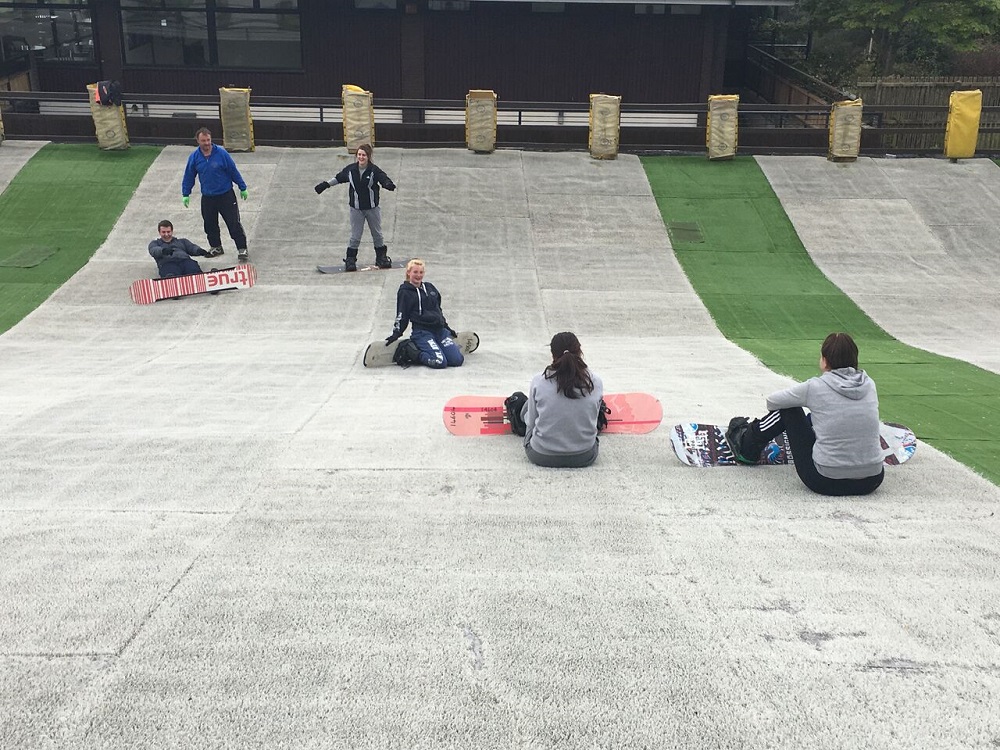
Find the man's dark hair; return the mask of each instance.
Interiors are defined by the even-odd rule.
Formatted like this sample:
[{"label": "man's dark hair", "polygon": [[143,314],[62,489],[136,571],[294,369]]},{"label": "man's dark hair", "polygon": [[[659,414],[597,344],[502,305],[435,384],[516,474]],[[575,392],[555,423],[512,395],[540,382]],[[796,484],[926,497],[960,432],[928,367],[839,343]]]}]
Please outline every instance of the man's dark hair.
[{"label": "man's dark hair", "polygon": [[196,141],[199,136],[204,133],[210,136],[212,135],[211,131],[206,127],[203,126],[198,129],[195,134]]},{"label": "man's dark hair", "polygon": [[158,230],[161,228],[168,227],[173,229],[173,225],[171,221],[164,219],[159,222],[157,226]]},{"label": "man's dark hair", "polygon": [[828,334],[821,347],[821,354],[825,359],[828,367],[832,370],[848,367],[858,369],[858,347],[850,335],[842,332]]}]

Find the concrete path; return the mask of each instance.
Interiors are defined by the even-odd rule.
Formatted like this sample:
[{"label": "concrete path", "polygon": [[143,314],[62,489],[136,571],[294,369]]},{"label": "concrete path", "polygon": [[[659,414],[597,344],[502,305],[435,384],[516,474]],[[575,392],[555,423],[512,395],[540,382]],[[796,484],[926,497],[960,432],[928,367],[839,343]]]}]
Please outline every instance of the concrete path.
[{"label": "concrete path", "polygon": [[[341,258],[347,231],[345,187],[316,196],[311,187],[346,163],[342,151],[265,149],[235,157],[251,188],[244,215],[260,280],[253,290],[137,307],[126,296],[129,282],[154,271],[145,249],[160,218],[172,218],[180,235],[203,241],[197,210],[180,208],[178,185],[187,148],[165,149],[94,261],[0,341],[0,746],[12,748],[578,748],[993,748],[1000,742],[1000,597],[996,583],[998,489],[926,445],[868,499],[824,499],[806,493],[790,468],[693,470],[672,458],[667,426],[686,418],[716,421],[762,408],[764,393],[789,384],[720,336],[675,261],[638,160],[596,161],[580,154],[378,149],[375,159],[400,186],[382,199],[390,255],[424,257],[454,327],[478,330],[484,344],[460,370],[363,369],[364,345],[389,334],[400,271],[324,277],[312,269]],[[543,470],[528,464],[515,438],[454,438],[442,428],[441,407],[452,394],[508,394],[546,364],[548,338],[564,328],[576,331],[608,391],[647,390],[664,402],[664,426],[647,436],[606,436],[597,465],[585,470]]]}]

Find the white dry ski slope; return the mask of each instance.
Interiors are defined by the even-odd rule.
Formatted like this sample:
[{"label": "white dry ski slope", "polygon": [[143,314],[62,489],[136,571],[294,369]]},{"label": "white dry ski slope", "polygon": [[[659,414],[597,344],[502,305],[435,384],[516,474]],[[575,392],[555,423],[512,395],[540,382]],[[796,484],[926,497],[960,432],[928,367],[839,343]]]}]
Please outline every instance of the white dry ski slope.
[{"label": "white dry ski slope", "polygon": [[[672,458],[666,426],[688,417],[717,421],[760,410],[764,393],[788,383],[721,337],[677,265],[641,167],[633,156],[596,162],[584,154],[377,149],[375,159],[400,187],[383,198],[383,223],[392,257],[424,256],[453,327],[478,331],[483,343],[461,370],[364,369],[359,359],[366,343],[389,332],[400,273],[322,276],[314,268],[342,257],[347,231],[346,187],[316,195],[311,187],[346,164],[342,150],[266,149],[234,156],[251,189],[242,208],[259,280],[252,290],[138,307],[128,301],[128,284],[154,270],[145,248],[160,218],[171,218],[179,235],[203,242],[198,211],[179,206],[179,180],[188,148],[166,148],[102,248],[79,274],[0,340],[0,742],[6,748],[500,748],[519,747],[854,748],[990,747],[1000,742],[996,507],[1000,490],[927,446],[868,499],[809,496],[789,469],[696,471]],[[527,463],[516,439],[455,438],[441,424],[441,407],[453,394],[509,394],[545,364],[551,334],[574,329],[609,391],[648,390],[664,403],[665,425],[647,436],[606,436],[597,465],[585,470],[542,470]]]}]

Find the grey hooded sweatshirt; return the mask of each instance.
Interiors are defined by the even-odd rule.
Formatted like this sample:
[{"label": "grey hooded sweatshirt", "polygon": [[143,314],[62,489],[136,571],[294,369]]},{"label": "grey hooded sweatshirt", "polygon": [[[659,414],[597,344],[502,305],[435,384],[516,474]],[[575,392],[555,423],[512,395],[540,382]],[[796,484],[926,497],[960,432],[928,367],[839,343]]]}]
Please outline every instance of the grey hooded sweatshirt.
[{"label": "grey hooded sweatshirt", "polygon": [[772,393],[767,399],[767,409],[774,410],[795,407],[805,407],[811,412],[813,427],[816,437],[812,458],[818,472],[829,479],[857,479],[877,475],[882,469],[883,459],[879,435],[880,424],[878,399],[875,384],[864,372],[849,367],[829,371],[788,389]]}]

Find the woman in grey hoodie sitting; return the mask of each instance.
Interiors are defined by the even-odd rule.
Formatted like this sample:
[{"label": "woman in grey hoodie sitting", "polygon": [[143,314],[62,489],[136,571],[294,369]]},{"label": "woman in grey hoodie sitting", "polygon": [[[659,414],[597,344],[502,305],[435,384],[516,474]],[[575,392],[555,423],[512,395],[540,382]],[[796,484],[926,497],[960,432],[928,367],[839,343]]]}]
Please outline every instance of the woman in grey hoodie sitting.
[{"label": "woman in grey hoodie sitting", "polygon": [[[879,487],[885,475],[879,434],[880,420],[876,386],[863,370],[858,370],[858,347],[847,333],[831,333],[823,342],[819,361],[820,375],[790,388],[773,393],[765,400],[769,413],[751,421],[744,417],[733,417],[725,436],[738,461],[753,465],[769,441],[784,431],[787,435],[798,476],[809,489],[819,494],[834,496],[869,494]],[[803,407],[810,409],[810,417],[806,416]]]},{"label": "woman in grey hoodie sitting", "polygon": [[528,460],[539,466],[562,468],[576,468],[590,466],[598,456],[598,417],[602,409],[603,385],[601,378],[590,370],[583,359],[580,342],[573,332],[559,332],[550,341],[552,363],[532,378],[528,396],[518,391],[505,402],[514,433],[524,436],[524,447]]}]

